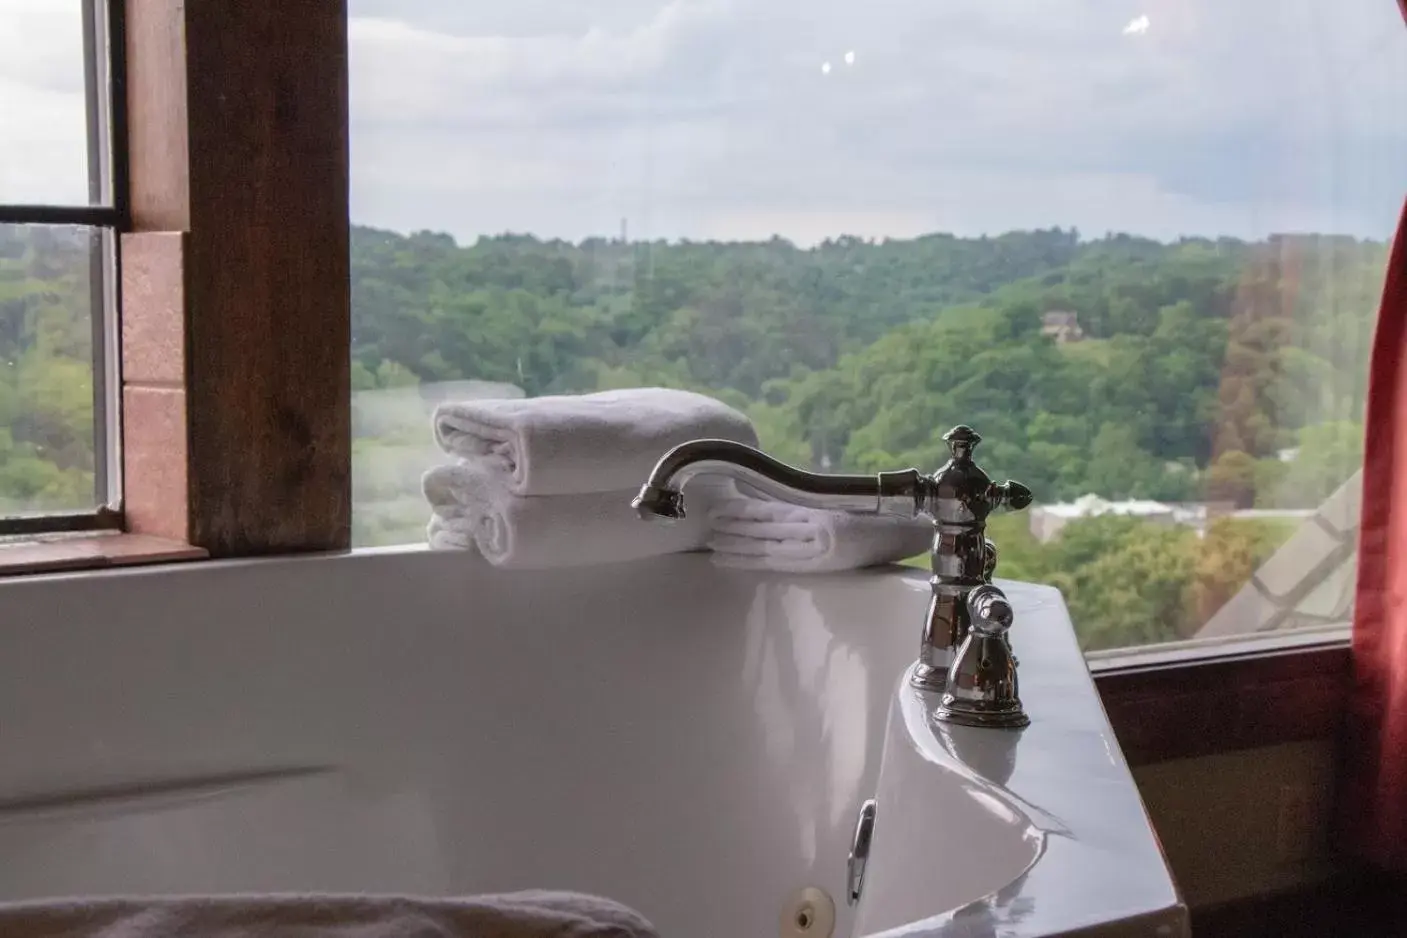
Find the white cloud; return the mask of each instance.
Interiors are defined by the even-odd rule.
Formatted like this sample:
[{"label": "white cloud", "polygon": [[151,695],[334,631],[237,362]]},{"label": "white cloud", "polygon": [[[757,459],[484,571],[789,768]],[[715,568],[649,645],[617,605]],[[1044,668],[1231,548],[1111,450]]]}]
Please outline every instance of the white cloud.
[{"label": "white cloud", "polygon": [[[959,0],[936,6],[911,0],[878,0],[863,11],[794,0],[742,3],[635,3],[604,26],[580,5],[533,0],[537,26],[519,7],[510,31],[492,33],[468,14],[424,43],[380,25],[374,57],[353,41],[354,93],[394,74],[399,92],[374,91],[354,101],[354,209],[359,219],[393,226],[445,228],[463,237],[510,228],[571,237],[615,231],[621,216],[642,236],[761,236],[767,224],[803,242],[838,233],[896,234],[929,225],[971,232],[1034,224],[1074,224],[1089,232],[1117,228],[1170,236],[1183,233],[1256,234],[1277,228],[1322,227],[1383,234],[1407,181],[1407,128],[1386,126],[1393,114],[1407,113],[1407,33],[1398,29],[1384,47],[1384,30],[1399,27],[1391,2],[1345,9],[1328,20],[1266,0],[1234,4],[1157,0],[1130,21],[1123,3]],[[425,0],[396,14],[419,24],[444,23],[447,4]],[[855,48],[864,49],[866,66],[834,81],[837,62],[853,63]],[[1140,43],[1110,34],[1121,10]]]},{"label": "white cloud", "polygon": [[41,89],[81,93],[83,86],[83,32],[80,3],[49,0],[0,0],[0,76],[20,81]]},{"label": "white cloud", "polygon": [[0,202],[49,203],[82,203],[87,201],[86,162],[86,129],[83,85],[82,28],[79,3],[60,3],[53,0],[0,0]]},{"label": "white cloud", "polygon": [[[712,30],[727,22],[723,5],[694,0],[672,0],[632,29],[616,33],[593,26],[577,35],[546,34],[521,37],[494,35],[460,36],[434,32],[393,19],[352,18],[349,28],[350,51],[354,63],[352,105],[353,119],[405,123],[428,121],[460,123],[531,123],[540,119],[541,112],[566,99],[580,106],[592,103],[583,96],[639,95],[663,79],[686,62],[678,57],[707,42]],[[668,90],[685,100],[698,90],[684,82]]]},{"label": "white cloud", "polygon": [[[1284,5],[1276,0],[1153,0],[1132,9],[1126,0],[945,0],[872,0],[862,8],[803,0],[614,0],[606,4],[535,0],[490,5],[452,0],[350,0],[353,214],[360,223],[448,230],[463,238],[506,229],[572,237],[616,231],[623,216],[640,236],[760,236],[768,224],[801,242],[844,232],[877,236],[940,227],[972,233],[1040,223],[1148,232],[1257,234],[1278,227],[1333,227],[1383,235],[1407,186],[1407,35],[1391,0]],[[0,0],[0,199],[58,201],[84,197],[84,155],[78,5],[50,0]],[[1119,22],[1138,27],[1137,41],[1118,35]]]}]

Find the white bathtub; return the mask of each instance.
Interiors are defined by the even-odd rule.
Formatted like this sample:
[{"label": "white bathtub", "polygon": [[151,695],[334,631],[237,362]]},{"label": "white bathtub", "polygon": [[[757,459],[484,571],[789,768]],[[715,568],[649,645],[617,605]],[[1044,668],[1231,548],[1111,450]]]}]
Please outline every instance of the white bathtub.
[{"label": "white bathtub", "polygon": [[[1058,593],[1046,588],[1005,583],[1018,612],[1013,636],[1032,725],[1022,732],[936,727],[902,677],[915,655],[928,586],[917,570],[790,578],[716,571],[701,555],[540,574],[504,574],[459,554],[402,552],[190,566],[0,582],[0,900],[82,894],[301,891],[461,894],[531,887],[570,888],[608,895],[641,909],[667,938],[824,935],[815,898],[808,930],[797,925],[796,891],[814,886],[835,900],[835,935],[1186,935],[1186,916],[1077,649]],[[873,848],[859,905],[846,904],[846,861],[860,805],[878,798]]]}]

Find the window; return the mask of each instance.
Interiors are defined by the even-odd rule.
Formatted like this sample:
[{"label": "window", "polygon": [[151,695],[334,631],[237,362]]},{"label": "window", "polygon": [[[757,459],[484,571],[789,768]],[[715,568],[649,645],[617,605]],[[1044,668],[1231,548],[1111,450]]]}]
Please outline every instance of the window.
[{"label": "window", "polygon": [[1338,626],[1348,618],[1365,370],[1389,236],[1407,179],[1407,34],[1390,2],[994,4],[976,1],[830,5],[781,0],[737,6],[697,0],[491,5],[350,0],[355,543],[423,541],[419,473],[438,458],[425,429],[432,404],[451,395],[536,395],[655,383],[703,390],[740,406],[755,420],[766,450],[796,464],[840,472],[938,466],[946,427],[968,421],[986,437],[978,461],[1035,489],[1039,505],[993,521],[1003,576],[1055,583],[1064,590],[1083,643],[1090,651]]},{"label": "window", "polygon": [[110,38],[118,7],[107,0],[0,0],[0,204],[0,535],[116,527],[119,489],[116,431],[115,253],[124,211],[118,132],[122,121],[114,119],[113,77],[121,67]]}]

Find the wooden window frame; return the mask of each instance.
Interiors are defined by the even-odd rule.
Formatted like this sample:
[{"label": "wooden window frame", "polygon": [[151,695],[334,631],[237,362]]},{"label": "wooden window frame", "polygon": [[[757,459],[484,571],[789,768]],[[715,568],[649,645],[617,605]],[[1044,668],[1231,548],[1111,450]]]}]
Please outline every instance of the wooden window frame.
[{"label": "wooden window frame", "polygon": [[[350,546],[351,489],[349,199],[346,0],[289,5],[232,0],[118,0],[111,41],[122,67],[113,70],[113,100],[126,106],[114,150],[126,173],[118,224],[122,513],[104,513],[99,524],[56,525],[46,518],[32,526],[40,537],[0,544],[0,572],[33,572],[146,561],[344,550]],[[119,530],[62,534],[61,527]]]},{"label": "wooden window frame", "polygon": [[[127,530],[182,539],[218,557],[348,549],[350,545],[351,478],[347,12],[345,0],[287,5],[240,0],[127,0],[126,37],[131,231],[123,236],[123,395]],[[151,348],[180,349],[180,356],[149,355]]]}]

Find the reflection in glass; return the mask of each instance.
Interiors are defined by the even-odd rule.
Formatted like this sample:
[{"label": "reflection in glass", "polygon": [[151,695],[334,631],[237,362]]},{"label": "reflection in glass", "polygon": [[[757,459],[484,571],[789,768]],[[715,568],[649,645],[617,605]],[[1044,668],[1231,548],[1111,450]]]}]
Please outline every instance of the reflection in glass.
[{"label": "reflection in glass", "polygon": [[[945,458],[942,429],[968,422],[993,441],[988,463],[1038,492],[1037,511],[993,520],[1003,576],[1059,585],[1086,648],[1110,648],[1344,620],[1347,560],[1311,532],[1359,467],[1366,358],[1390,233],[1407,179],[1407,37],[1393,4],[1184,3],[1139,9],[1112,3],[1015,9],[978,0],[819,7],[804,0],[770,0],[741,6],[698,0],[496,6],[351,0],[354,386],[364,403],[447,381],[489,382],[529,396],[656,383],[711,392],[747,410],[767,451],[790,463],[827,471],[934,470]],[[358,433],[354,525],[360,544],[424,539],[417,476],[435,455],[387,456],[429,444],[420,415],[386,434]],[[1289,613],[1251,614],[1243,590],[1260,582]]]}]

